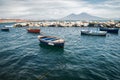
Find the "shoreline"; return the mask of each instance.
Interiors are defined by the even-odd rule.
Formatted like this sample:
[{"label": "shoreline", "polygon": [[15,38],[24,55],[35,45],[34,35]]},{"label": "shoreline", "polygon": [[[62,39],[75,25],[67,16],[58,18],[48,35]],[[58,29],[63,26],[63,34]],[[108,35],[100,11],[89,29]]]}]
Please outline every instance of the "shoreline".
[{"label": "shoreline", "polygon": [[118,21],[116,22],[111,20],[111,21],[104,22],[92,21],[43,21],[35,22],[31,21],[27,22],[22,22],[14,24],[14,27],[35,27],[33,26],[38,27],[115,27],[120,28],[120,21]]}]

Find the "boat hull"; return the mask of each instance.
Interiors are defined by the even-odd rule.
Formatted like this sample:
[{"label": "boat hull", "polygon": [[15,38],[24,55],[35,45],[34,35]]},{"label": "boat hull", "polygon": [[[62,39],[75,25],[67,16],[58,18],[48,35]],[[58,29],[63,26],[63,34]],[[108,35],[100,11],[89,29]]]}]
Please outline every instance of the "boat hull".
[{"label": "boat hull", "polygon": [[9,31],[9,28],[2,28],[1,31]]},{"label": "boat hull", "polygon": [[33,33],[40,33],[40,29],[27,29],[28,32]]},{"label": "boat hull", "polygon": [[64,47],[64,43],[54,43],[50,42],[52,43],[43,41],[40,40],[40,44],[47,45],[47,46],[51,46],[63,48]]},{"label": "boat hull", "polygon": [[81,31],[81,35],[85,35],[98,36],[106,36],[107,32],[103,31]]}]

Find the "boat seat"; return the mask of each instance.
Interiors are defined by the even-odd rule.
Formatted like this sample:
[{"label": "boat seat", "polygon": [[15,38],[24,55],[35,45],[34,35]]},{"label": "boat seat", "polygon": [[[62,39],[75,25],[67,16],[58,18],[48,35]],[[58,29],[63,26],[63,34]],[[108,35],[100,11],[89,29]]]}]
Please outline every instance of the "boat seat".
[{"label": "boat seat", "polygon": [[41,40],[53,41],[58,40],[55,38],[44,38]]},{"label": "boat seat", "polygon": [[52,41],[59,40],[55,38],[54,38],[49,40]]},{"label": "boat seat", "polygon": [[49,40],[54,38],[42,38],[45,40]]}]

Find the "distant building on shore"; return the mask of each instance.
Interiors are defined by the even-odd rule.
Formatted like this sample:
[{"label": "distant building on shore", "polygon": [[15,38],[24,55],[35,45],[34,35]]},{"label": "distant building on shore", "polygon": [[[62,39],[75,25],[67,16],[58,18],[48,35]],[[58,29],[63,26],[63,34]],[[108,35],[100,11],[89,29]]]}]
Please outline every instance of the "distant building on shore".
[{"label": "distant building on shore", "polygon": [[0,23],[4,23],[17,22],[27,22],[27,20],[17,19],[0,19]]}]

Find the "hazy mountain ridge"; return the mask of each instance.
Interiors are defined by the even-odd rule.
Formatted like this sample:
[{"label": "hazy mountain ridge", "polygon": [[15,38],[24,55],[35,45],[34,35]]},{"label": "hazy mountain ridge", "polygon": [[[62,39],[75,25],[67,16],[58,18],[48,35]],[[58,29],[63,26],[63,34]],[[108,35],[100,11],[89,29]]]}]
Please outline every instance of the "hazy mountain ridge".
[{"label": "hazy mountain ridge", "polygon": [[103,20],[107,18],[103,18],[91,15],[87,13],[83,13],[85,12],[78,14],[73,14],[73,13],[60,19],[61,20]]}]

